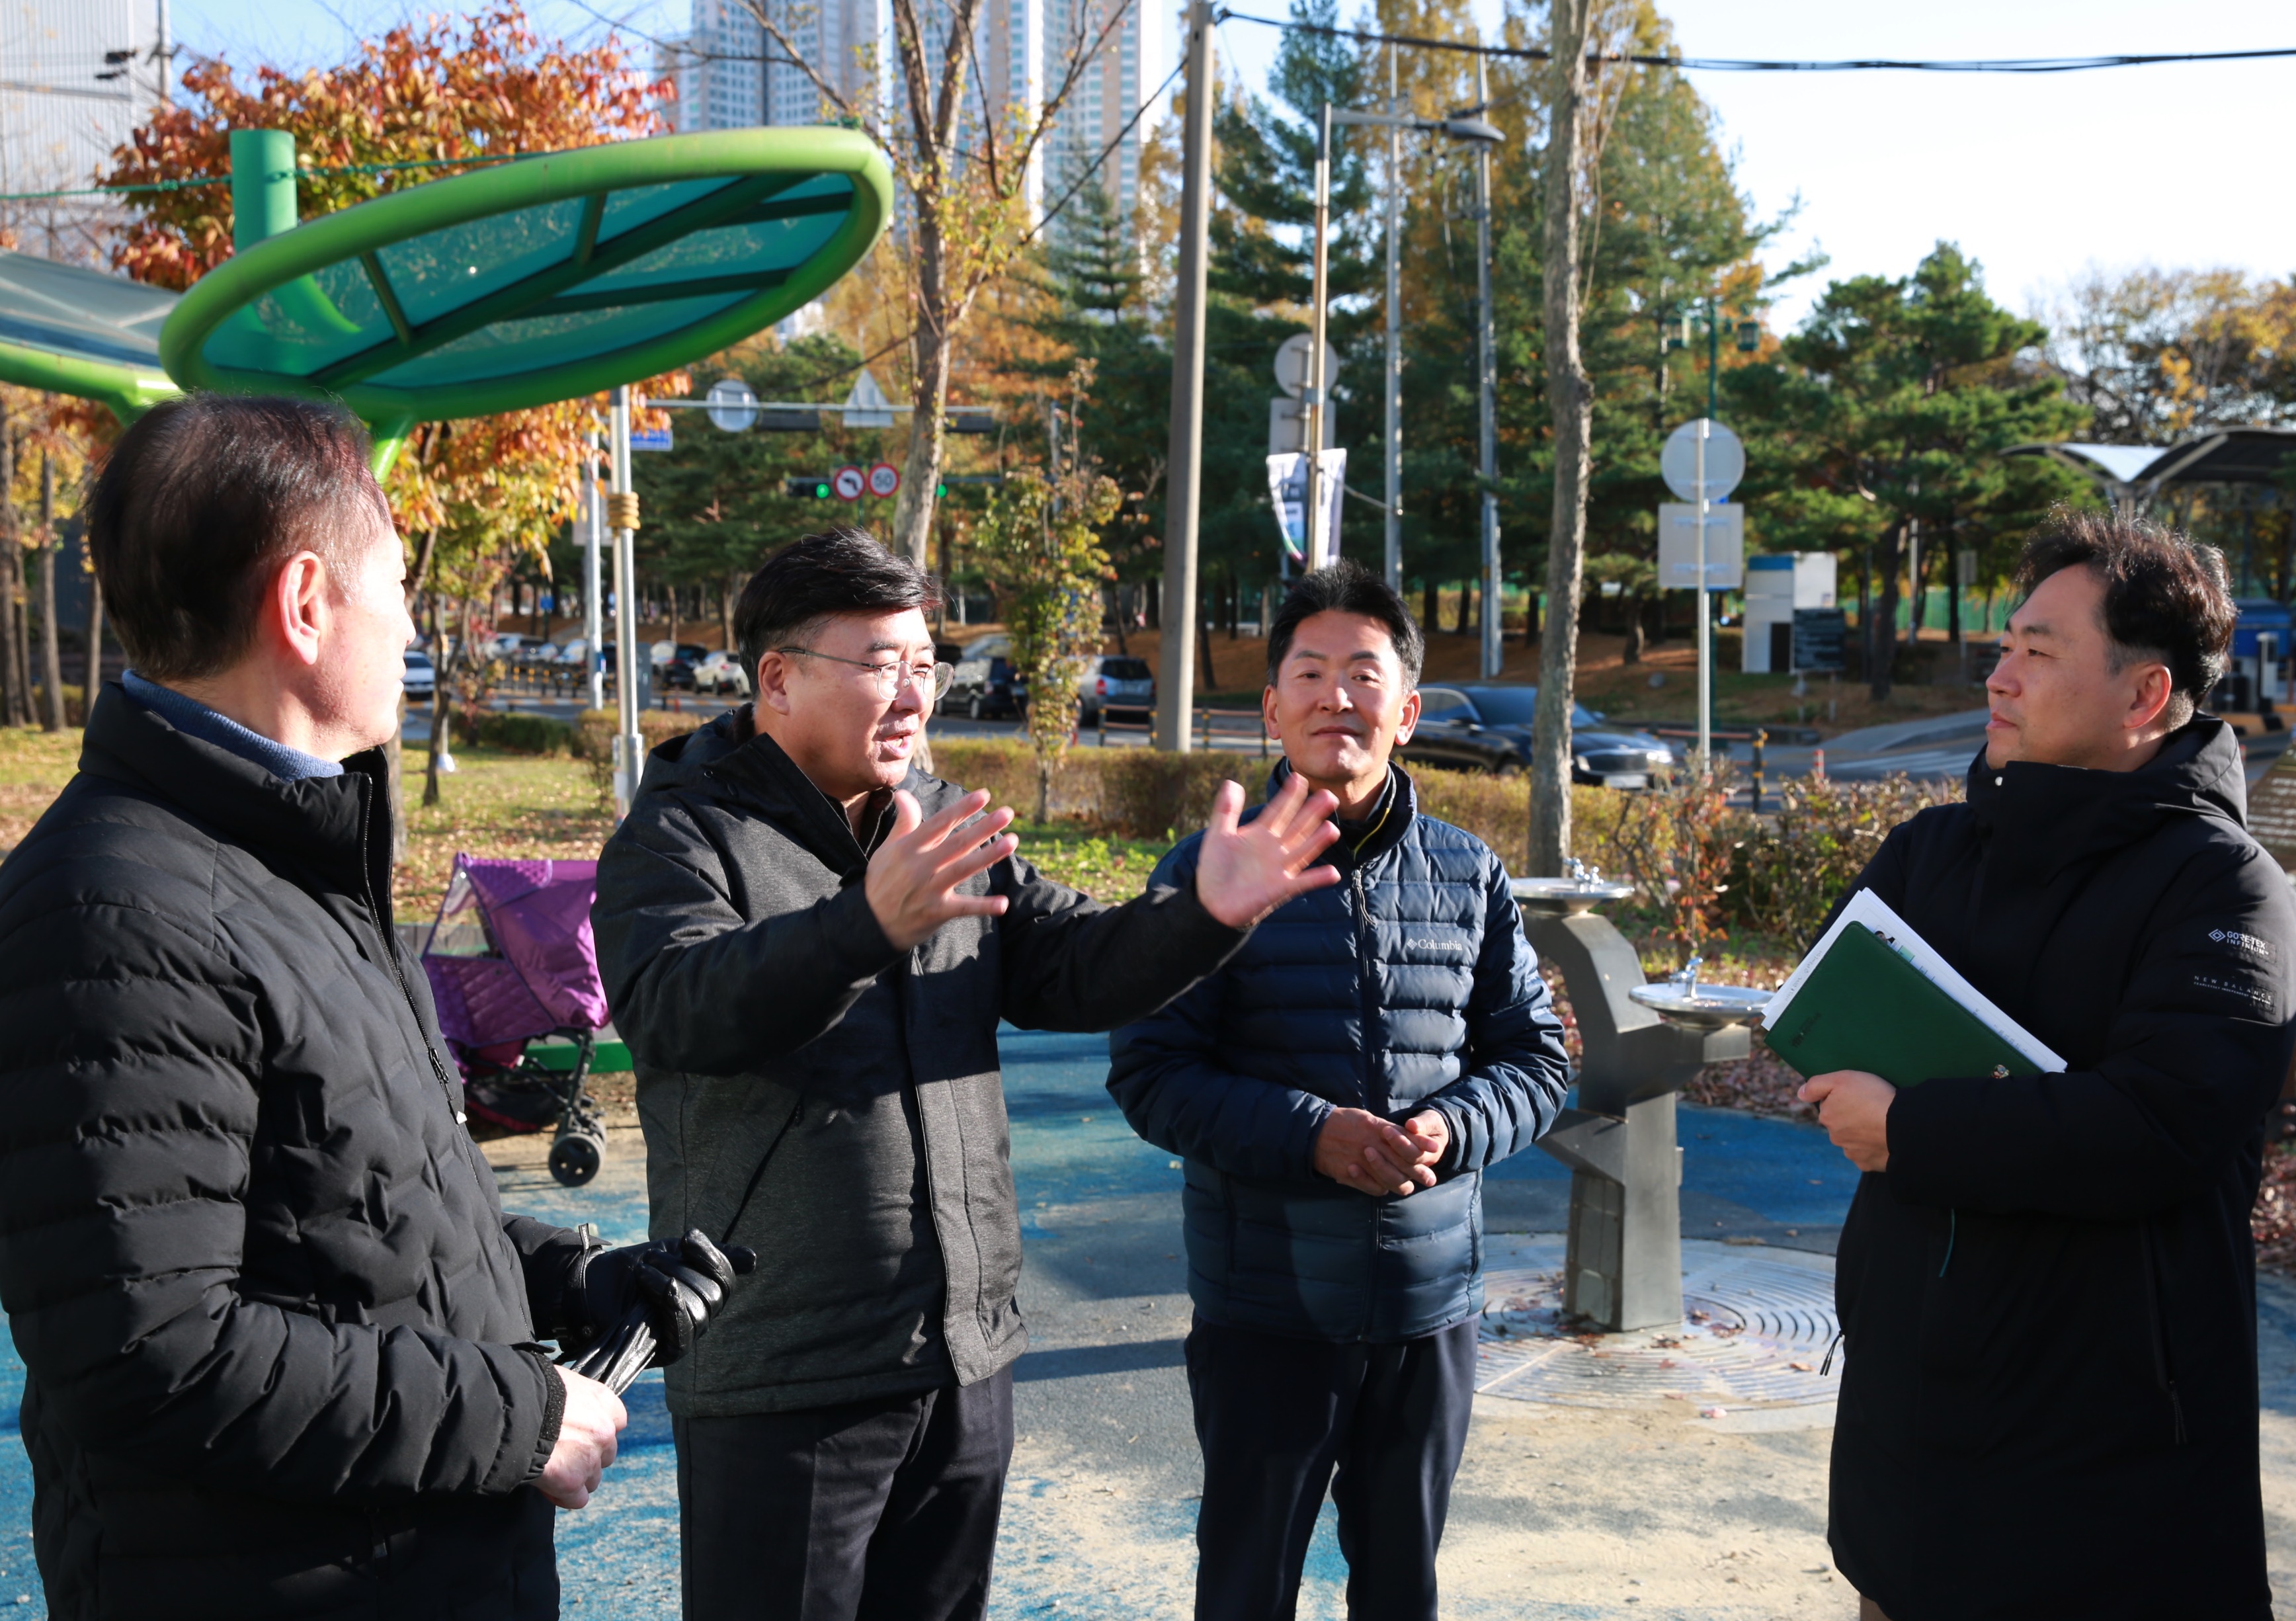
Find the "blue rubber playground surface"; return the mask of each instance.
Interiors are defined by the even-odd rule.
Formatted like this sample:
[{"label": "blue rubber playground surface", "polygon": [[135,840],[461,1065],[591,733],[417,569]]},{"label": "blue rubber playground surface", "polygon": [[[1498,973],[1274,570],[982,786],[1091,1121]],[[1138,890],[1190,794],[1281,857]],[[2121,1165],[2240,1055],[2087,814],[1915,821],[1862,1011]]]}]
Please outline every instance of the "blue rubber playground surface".
[{"label": "blue rubber playground surface", "polygon": [[[1083,1525],[1105,1526],[1115,1495],[1030,1461],[1088,1456],[1097,1445],[1164,1486],[1122,1505],[1124,1532],[1185,1559],[1193,1547],[1194,1464],[1183,1395],[1174,1404],[1185,1282],[1177,1255],[1179,1172],[1171,1158],[1135,1138],[1104,1091],[1105,1040],[1007,1032],[1002,1040],[1014,1166],[1029,1255],[1022,1298],[1037,1347],[1016,1369],[1022,1445],[1008,1499],[991,1615],[1131,1617],[1168,1613],[1168,1603],[1142,1604],[1120,1566],[1096,1570]],[[676,1616],[677,1529],[673,1448],[659,1374],[633,1388],[620,1458],[594,1508],[558,1518],[558,1546],[568,1616],[633,1620]],[[1857,1178],[1815,1126],[1685,1107],[1679,1124],[1685,1156],[1685,1231],[1794,1232],[1828,1248]],[[15,1435],[24,1371],[9,1340],[0,1344],[0,1617],[46,1616],[31,1556],[29,1466]],[[597,1222],[609,1243],[644,1237],[643,1164],[629,1143],[589,1189],[570,1192],[535,1171],[500,1171],[505,1205],[545,1220]],[[1490,1179],[1494,1230],[1560,1230],[1569,1173],[1537,1151],[1500,1167]],[[1301,1616],[1338,1614],[1344,1577],[1327,1510],[1310,1563]]]}]

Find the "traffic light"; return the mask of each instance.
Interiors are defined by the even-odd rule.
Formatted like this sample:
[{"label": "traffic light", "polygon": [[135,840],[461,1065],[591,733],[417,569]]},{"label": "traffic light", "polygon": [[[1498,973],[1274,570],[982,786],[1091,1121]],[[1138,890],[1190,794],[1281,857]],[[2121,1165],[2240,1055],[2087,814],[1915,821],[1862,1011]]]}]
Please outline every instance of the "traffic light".
[{"label": "traffic light", "polygon": [[833,491],[828,477],[799,476],[788,478],[785,481],[785,495],[790,498],[825,500],[832,498]]}]

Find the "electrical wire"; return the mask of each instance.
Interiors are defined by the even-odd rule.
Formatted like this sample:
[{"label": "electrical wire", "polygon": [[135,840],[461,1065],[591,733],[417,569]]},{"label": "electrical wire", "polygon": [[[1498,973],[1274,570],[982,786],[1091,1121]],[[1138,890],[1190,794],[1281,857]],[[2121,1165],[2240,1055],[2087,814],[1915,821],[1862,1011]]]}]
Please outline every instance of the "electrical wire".
[{"label": "electrical wire", "polygon": [[[2296,58],[2296,47],[2205,53],[2115,54],[2072,57],[1991,59],[1852,59],[1835,61],[1802,61],[1697,57],[1678,54],[1588,52],[1589,63],[1666,67],[1686,70],[1764,72],[1830,72],[1892,70],[1946,73],[2048,74],[2122,67]],[[1372,43],[1534,62],[1550,61],[1551,52],[1538,47],[1509,47],[1357,29],[1258,16],[1221,7],[1217,17],[1278,29]]]},{"label": "electrical wire", "polygon": [[[296,178],[375,174],[464,165],[493,165],[523,158],[554,155],[555,150],[548,152],[480,155],[460,158],[336,166],[296,168]],[[26,202],[65,197],[170,192],[228,183],[232,177],[226,174],[156,182],[24,193],[0,193],[0,202]]]}]

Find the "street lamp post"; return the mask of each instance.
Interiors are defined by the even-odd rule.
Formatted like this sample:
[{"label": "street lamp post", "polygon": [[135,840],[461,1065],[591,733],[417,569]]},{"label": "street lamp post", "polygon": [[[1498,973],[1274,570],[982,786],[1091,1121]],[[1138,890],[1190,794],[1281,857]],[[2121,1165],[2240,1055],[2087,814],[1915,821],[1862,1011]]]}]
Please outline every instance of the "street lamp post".
[{"label": "street lamp post", "polygon": [[[1490,218],[1491,208],[1490,160],[1492,142],[1479,143],[1475,152],[1478,280],[1477,355],[1479,402],[1479,473],[1481,485],[1480,531],[1483,582],[1480,630],[1480,674],[1485,680],[1496,679],[1502,670],[1500,601],[1501,578],[1496,481],[1496,365],[1492,298]],[[1487,57],[1476,53],[1477,114],[1488,108]]]},{"label": "street lamp post", "polygon": [[[1481,104],[1444,120],[1343,109],[1326,103],[1321,108],[1314,175],[1311,340],[1302,419],[1308,467],[1304,554],[1310,568],[1326,561],[1319,541],[1324,525],[1320,467],[1328,388],[1324,362],[1327,315],[1327,246],[1332,132],[1334,126],[1356,125],[1440,134],[1478,146],[1482,160],[1478,175],[1485,225],[1479,238],[1484,325],[1480,340],[1482,354],[1489,354],[1488,310],[1488,152],[1504,136],[1481,116]],[[1399,292],[1396,264],[1394,167],[1391,162],[1388,284],[1389,333],[1386,386],[1388,437],[1387,557],[1390,582],[1400,586],[1399,509]],[[1486,493],[1486,567],[1496,576],[1496,504]],[[1490,480],[1493,446],[1487,392],[1483,452],[1485,481]]]}]

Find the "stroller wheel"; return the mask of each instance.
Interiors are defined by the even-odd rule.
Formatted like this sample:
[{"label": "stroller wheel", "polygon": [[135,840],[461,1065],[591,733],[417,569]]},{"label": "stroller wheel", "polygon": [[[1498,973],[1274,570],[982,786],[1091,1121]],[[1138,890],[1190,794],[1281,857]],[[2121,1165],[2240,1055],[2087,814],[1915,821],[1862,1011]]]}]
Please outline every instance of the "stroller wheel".
[{"label": "stroller wheel", "polygon": [[548,1167],[555,1181],[570,1188],[585,1186],[595,1178],[603,1164],[604,1143],[602,1136],[577,1130],[559,1138],[553,1145],[548,1158]]}]

